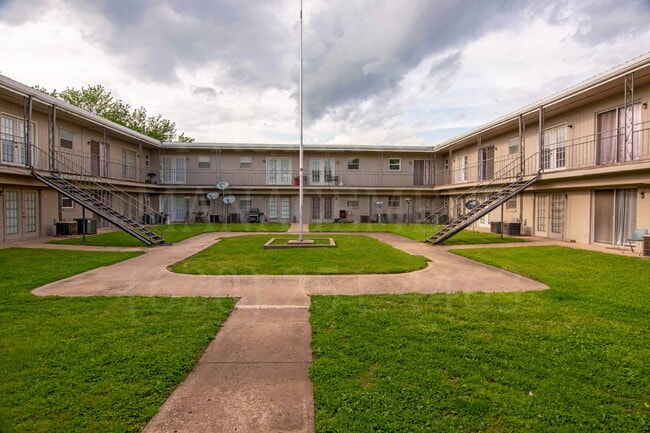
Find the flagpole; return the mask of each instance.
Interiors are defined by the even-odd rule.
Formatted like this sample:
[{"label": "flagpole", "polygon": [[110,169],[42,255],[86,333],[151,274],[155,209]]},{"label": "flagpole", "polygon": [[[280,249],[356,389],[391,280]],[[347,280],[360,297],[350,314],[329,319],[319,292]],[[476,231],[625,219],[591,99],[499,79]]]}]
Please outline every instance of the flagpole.
[{"label": "flagpole", "polygon": [[303,161],[303,19],[302,0],[300,2],[300,86],[299,92],[300,106],[300,134],[299,157],[299,240],[301,243],[304,239],[303,226],[303,220],[304,192],[303,188],[304,178],[303,174],[304,170]]}]

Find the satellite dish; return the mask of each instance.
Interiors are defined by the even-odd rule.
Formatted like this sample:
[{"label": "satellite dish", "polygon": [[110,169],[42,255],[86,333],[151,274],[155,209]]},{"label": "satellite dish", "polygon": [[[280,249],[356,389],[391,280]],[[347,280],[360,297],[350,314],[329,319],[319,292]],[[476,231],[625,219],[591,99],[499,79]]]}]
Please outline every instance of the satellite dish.
[{"label": "satellite dish", "polygon": [[210,192],[206,194],[206,198],[210,200],[214,200],[218,198],[219,197],[219,193],[217,192]]},{"label": "satellite dish", "polygon": [[223,190],[227,189],[229,187],[229,183],[228,182],[222,181],[223,182],[218,182],[216,186],[220,189]]},{"label": "satellite dish", "polygon": [[375,204],[375,205],[378,209],[382,208],[383,204],[383,201],[377,201]]},{"label": "satellite dish", "polygon": [[226,204],[231,204],[235,202],[236,200],[235,196],[229,195],[224,197],[223,198],[223,202]]},{"label": "satellite dish", "polygon": [[480,203],[478,200],[474,199],[471,200],[470,200],[465,203],[465,207],[470,210],[472,210],[479,206],[480,204]]}]

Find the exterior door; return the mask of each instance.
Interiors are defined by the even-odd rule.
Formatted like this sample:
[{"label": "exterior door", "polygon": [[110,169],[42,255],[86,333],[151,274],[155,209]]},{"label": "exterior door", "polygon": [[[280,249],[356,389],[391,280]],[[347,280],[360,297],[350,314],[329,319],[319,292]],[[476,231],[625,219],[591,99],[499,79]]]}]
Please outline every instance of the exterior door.
[{"label": "exterior door", "polygon": [[593,242],[611,245],[624,245],[624,239],[630,236],[636,227],[636,211],[637,205],[636,201],[637,193],[637,189],[611,189],[607,190],[598,190],[594,192],[594,215]]},{"label": "exterior door", "polygon": [[549,238],[559,240],[563,240],[565,204],[564,194],[550,194],[550,229]]},{"label": "exterior door", "polygon": [[565,215],[565,199],[563,194],[538,194],[536,200],[536,214],[535,235],[542,237],[546,237],[557,240],[562,240],[564,235]]},{"label": "exterior door", "polygon": [[333,221],[333,201],[332,197],[328,196],[313,196],[311,203],[312,203],[311,210],[311,222],[329,222]]},{"label": "exterior door", "polygon": [[640,143],[641,103],[636,103],[626,109],[622,107],[610,110],[597,115],[597,144],[596,163],[600,165],[639,159],[640,155]]},{"label": "exterior door", "polygon": [[4,226],[6,240],[15,240],[38,236],[40,232],[39,222],[38,197],[37,191],[16,189],[14,190],[5,190],[5,204],[4,213],[5,217]]},{"label": "exterior door", "polygon": [[431,160],[414,160],[413,183],[414,186],[433,186],[433,165]]},{"label": "exterior door", "polygon": [[108,144],[93,140],[90,141],[90,166],[91,174],[102,177],[109,177],[109,168],[110,160]]},{"label": "exterior door", "polygon": [[479,149],[479,171],[479,180],[486,180],[493,179],[494,175],[494,145],[489,147]]},{"label": "exterior door", "polygon": [[548,206],[549,202],[549,198],[548,194],[537,194],[536,198],[535,223],[535,235],[542,237],[548,237],[548,224],[549,208]]},{"label": "exterior door", "polygon": [[270,196],[268,200],[267,211],[267,218],[271,221],[289,221],[291,217],[291,205],[290,207],[291,199],[289,196]]}]

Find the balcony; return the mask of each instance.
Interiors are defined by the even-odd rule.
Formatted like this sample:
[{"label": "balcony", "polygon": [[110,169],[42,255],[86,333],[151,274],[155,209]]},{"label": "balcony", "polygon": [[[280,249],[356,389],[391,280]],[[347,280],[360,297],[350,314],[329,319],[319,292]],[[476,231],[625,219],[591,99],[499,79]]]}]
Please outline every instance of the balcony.
[{"label": "balcony", "polygon": [[525,176],[533,175],[539,168],[543,174],[558,177],[570,177],[578,173],[583,174],[585,170],[616,171],[634,170],[640,162],[650,162],[650,122],[634,125],[633,130],[617,129],[571,139],[555,143],[545,148],[541,154],[541,162],[529,163],[520,171],[520,154],[486,160],[480,163],[469,164],[463,167],[453,167],[449,170],[440,170],[436,172],[435,187],[439,188],[468,185],[491,179],[496,175],[505,182],[514,179],[520,172]]},{"label": "balcony", "polygon": [[[174,185],[213,186],[220,182],[228,182],[231,186],[242,187],[299,187],[299,173],[295,171],[272,174],[266,171],[242,170],[227,170],[215,171],[196,169],[198,170],[167,170],[162,173],[161,181],[163,185],[169,186]],[[411,172],[365,172],[325,173],[314,173],[308,172],[303,176],[304,186],[308,188],[348,188],[352,187],[367,188],[375,187],[428,188],[433,187],[433,175],[415,175]]]}]

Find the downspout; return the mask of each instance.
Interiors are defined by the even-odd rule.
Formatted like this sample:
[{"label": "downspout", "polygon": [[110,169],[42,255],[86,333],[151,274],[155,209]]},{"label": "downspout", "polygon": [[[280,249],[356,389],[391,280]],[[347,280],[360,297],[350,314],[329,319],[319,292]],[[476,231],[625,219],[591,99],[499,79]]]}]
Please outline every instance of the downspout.
[{"label": "downspout", "polygon": [[55,156],[56,124],[56,118],[57,108],[55,104],[50,107],[49,128],[49,134],[48,153],[49,157],[48,160],[49,168],[48,166],[49,171],[53,171],[55,168]]},{"label": "downspout", "polygon": [[543,157],[544,139],[544,108],[542,105],[539,109],[539,121],[538,144],[538,155],[539,155],[538,159],[538,163],[537,172],[541,172],[543,167],[542,162]]},{"label": "downspout", "polygon": [[31,134],[32,112],[32,104],[33,102],[31,94],[25,100],[25,122],[23,126],[24,130],[25,150],[26,153],[25,158],[25,163],[27,167],[33,167],[33,162],[31,156]]}]

